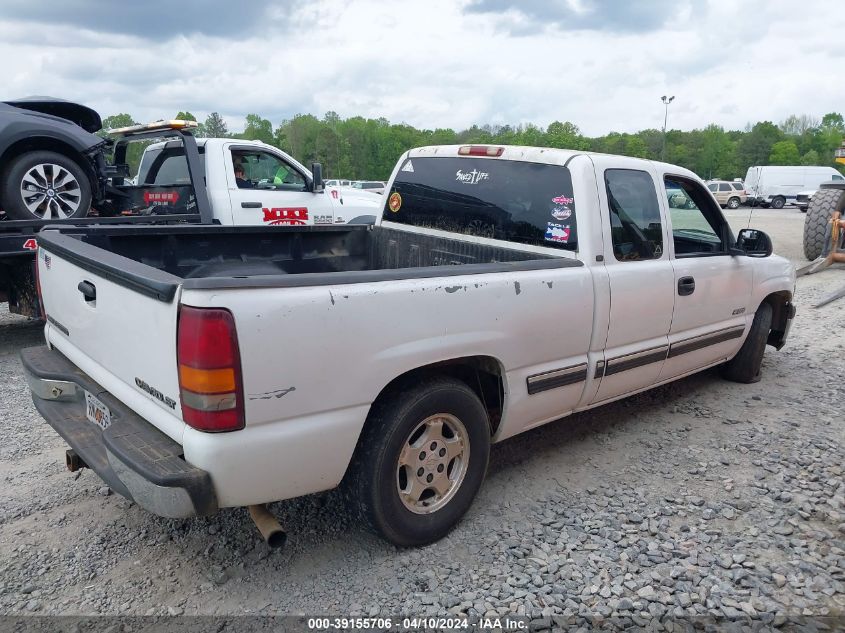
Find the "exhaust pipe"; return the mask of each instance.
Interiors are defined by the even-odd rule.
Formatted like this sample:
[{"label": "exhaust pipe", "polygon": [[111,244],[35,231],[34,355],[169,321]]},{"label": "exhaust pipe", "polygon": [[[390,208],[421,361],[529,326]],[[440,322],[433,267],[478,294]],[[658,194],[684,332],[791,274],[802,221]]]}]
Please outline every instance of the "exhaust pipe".
[{"label": "exhaust pipe", "polygon": [[83,468],[88,468],[87,464],[72,450],[66,450],[66,463],[67,469],[71,472],[75,472]]},{"label": "exhaust pipe", "polygon": [[249,513],[257,528],[265,541],[270,548],[279,548],[283,546],[287,539],[286,533],[281,526],[275,516],[271,514],[264,504],[248,506]]}]

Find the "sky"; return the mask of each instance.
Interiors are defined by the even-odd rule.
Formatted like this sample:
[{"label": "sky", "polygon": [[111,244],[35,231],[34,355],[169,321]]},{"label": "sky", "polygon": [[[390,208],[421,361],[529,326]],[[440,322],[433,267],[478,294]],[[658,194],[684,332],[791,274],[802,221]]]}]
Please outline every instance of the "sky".
[{"label": "sky", "polygon": [[714,123],[733,130],[761,120],[781,121],[792,113],[820,116],[831,111],[845,112],[845,61],[839,43],[845,28],[842,0],[584,0],[425,0],[414,2],[375,0],[242,0],[238,2],[213,0],[118,2],[111,0],[0,0],[0,83],[3,99],[44,94],[84,103],[106,116],[126,111],[140,122],[173,117],[179,110],[191,111],[199,121],[215,110],[225,118],[231,131],[242,130],[247,113],[258,113],[275,125],[298,114],[379,117],[425,129],[532,123],[545,127],[554,120],[574,122],[586,136],[662,127],[665,112],[661,96],[676,96],[669,108],[669,128],[689,130]]}]

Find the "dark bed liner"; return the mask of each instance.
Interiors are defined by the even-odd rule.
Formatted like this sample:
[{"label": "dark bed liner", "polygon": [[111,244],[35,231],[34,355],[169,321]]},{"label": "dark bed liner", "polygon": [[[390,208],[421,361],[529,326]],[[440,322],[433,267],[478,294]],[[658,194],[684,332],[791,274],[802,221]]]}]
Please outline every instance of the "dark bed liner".
[{"label": "dark bed liner", "polygon": [[171,301],[179,285],[192,289],[267,287],[295,287],[340,284],[583,266],[578,260],[475,243],[457,238],[445,238],[380,227],[363,226],[251,227],[194,226],[157,227],[65,227],[40,232],[39,242],[46,250],[105,278],[162,301]]}]

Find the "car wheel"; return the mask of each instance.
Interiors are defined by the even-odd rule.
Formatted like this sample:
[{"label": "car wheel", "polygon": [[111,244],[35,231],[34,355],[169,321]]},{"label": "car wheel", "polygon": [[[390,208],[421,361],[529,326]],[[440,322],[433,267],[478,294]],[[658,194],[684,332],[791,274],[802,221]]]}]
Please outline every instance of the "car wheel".
[{"label": "car wheel", "polygon": [[0,202],[7,215],[12,219],[61,220],[86,216],[90,208],[92,198],[90,181],[82,167],[67,156],[51,151],[35,151],[25,153],[13,159],[8,166],[2,178],[2,196]]},{"label": "car wheel", "polygon": [[723,378],[736,382],[747,383],[759,382],[762,362],[771,326],[773,312],[770,304],[764,302],[758,308],[753,319],[749,333],[738,353],[729,361],[720,366],[720,372]]},{"label": "car wheel", "polygon": [[782,209],[785,205],[785,198],[781,196],[778,196],[772,199],[771,204],[772,208],[778,209]]},{"label": "car wheel", "polygon": [[736,197],[731,197],[728,201],[727,206],[731,209],[735,209],[739,208],[740,204],[740,199]]},{"label": "car wheel", "polygon": [[400,546],[419,546],[441,539],[458,523],[470,506],[484,478],[489,458],[490,434],[486,411],[476,394],[463,383],[449,378],[434,378],[402,391],[395,392],[374,405],[359,442],[350,474],[350,493],[359,513],[372,528],[393,544]]}]

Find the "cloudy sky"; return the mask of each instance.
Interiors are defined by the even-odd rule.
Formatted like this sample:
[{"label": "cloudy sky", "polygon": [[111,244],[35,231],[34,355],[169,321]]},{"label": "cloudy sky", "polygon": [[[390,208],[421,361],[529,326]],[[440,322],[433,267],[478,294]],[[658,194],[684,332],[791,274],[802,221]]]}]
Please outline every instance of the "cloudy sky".
[{"label": "cloudy sky", "polygon": [[663,126],[662,94],[677,96],[669,111],[669,127],[688,129],[716,123],[735,130],[762,119],[778,121],[793,113],[816,115],[845,110],[845,58],[840,50],[845,18],[841,0],[461,0],[421,0],[413,2],[374,0],[245,0],[221,2],[214,0],[115,2],[111,0],[0,0],[0,82],[3,99],[45,94],[82,102],[107,115],[126,111],[142,122],[171,116],[188,109],[201,119],[213,110],[222,113],[232,131],[242,130],[245,114],[257,112],[275,124],[298,113],[379,116],[423,128],[465,128],[474,123],[509,124],[531,122],[544,126],[554,120],[573,121],[589,136]]}]

